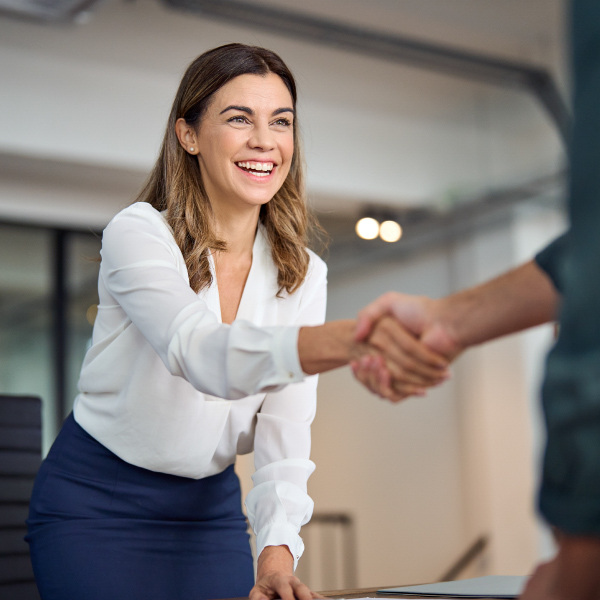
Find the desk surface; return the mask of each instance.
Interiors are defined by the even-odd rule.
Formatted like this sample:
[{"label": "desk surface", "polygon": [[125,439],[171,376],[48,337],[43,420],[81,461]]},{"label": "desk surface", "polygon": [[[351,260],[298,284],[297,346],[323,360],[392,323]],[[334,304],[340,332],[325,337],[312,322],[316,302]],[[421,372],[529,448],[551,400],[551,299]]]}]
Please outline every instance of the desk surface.
[{"label": "desk surface", "polygon": [[[394,585],[385,585],[372,588],[354,589],[319,592],[324,596],[329,598],[384,598],[388,600],[421,599],[434,600],[431,596],[413,595],[379,594],[376,590],[388,588],[398,587],[398,584]],[[470,600],[486,600],[484,596],[481,598],[473,598]],[[403,585],[411,585],[409,584],[400,584]]]},{"label": "desk surface", "polygon": [[[372,588],[354,589],[327,591],[318,592],[327,598],[337,599],[368,598],[384,598],[388,600],[420,599],[425,600],[435,600],[433,597],[420,595],[407,595],[385,594],[376,593],[378,589],[382,589],[394,587],[399,587],[397,583],[396,585],[385,585]],[[473,597],[469,600],[490,600],[484,597],[478,598]],[[246,596],[245,598],[231,598],[227,600],[249,600]],[[401,584],[404,585],[411,585],[409,584]]]}]

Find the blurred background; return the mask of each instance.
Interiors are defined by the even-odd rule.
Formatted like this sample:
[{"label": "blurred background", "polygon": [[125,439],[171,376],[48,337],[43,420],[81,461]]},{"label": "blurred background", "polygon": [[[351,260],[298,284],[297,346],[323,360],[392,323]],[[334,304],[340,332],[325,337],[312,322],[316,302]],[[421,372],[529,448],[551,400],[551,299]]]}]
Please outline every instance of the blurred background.
[{"label": "blurred background", "polygon": [[[0,393],[37,394],[43,399],[44,449],[49,447],[75,396],[78,373],[95,318],[97,262],[101,231],[112,215],[132,201],[155,160],[174,93],[187,64],[206,49],[233,41],[267,46],[281,55],[295,74],[299,88],[299,115],[306,156],[310,202],[332,240],[324,257],[329,265],[328,319],[353,317],[363,305],[389,289],[437,297],[479,282],[523,262],[564,229],[565,139],[568,123],[568,47],[564,0],[200,0],[0,0]],[[347,368],[321,376],[312,457],[318,468],[308,484],[317,516],[303,531],[307,550],[298,572],[316,589],[386,586],[491,574],[528,574],[538,560],[553,554],[552,539],[535,513],[535,491],[543,434],[538,405],[538,390],[545,352],[552,339],[552,327],[543,327],[468,351],[455,363],[452,380],[426,397],[391,406],[371,396],[354,382]],[[388,224],[358,237],[355,223],[364,216]],[[238,468],[245,490],[251,485],[252,456],[240,458]]]}]

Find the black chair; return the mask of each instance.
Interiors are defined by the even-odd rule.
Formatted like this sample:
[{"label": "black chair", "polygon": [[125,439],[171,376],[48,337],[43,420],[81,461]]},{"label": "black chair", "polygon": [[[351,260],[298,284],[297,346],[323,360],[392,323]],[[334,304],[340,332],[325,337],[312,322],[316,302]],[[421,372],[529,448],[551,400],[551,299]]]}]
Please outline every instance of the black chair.
[{"label": "black chair", "polygon": [[28,512],[28,506],[34,479],[41,463],[41,399],[36,397],[0,395],[0,598],[14,600],[39,600],[39,594],[35,583],[27,544],[23,539],[26,532],[25,522]]}]

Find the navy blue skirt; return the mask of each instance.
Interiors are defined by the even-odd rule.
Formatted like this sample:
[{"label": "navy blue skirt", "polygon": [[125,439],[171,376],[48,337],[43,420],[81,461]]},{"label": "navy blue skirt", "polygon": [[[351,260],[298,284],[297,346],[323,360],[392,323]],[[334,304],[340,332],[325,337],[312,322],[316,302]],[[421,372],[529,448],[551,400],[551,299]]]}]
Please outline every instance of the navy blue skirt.
[{"label": "navy blue skirt", "polygon": [[154,472],[134,466],[120,459],[84,431],[70,415],[38,473],[31,500],[27,534],[35,576],[43,600],[195,600],[247,596],[254,582],[253,565],[245,517],[242,512],[239,481],[231,465],[220,474],[198,480]]}]

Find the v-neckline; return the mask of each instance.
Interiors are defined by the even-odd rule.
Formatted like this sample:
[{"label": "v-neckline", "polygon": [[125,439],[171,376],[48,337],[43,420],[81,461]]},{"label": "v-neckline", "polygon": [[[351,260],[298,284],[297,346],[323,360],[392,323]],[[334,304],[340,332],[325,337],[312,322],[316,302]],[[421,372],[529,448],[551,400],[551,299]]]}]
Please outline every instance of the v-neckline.
[{"label": "v-neckline", "polygon": [[[259,299],[259,293],[262,285],[261,278],[261,270],[257,265],[262,261],[262,253],[264,246],[263,233],[259,224],[256,232],[253,244],[251,264],[244,286],[236,314],[232,322],[241,319],[251,321],[256,303]],[[218,317],[219,322],[223,323],[217,277],[213,255],[209,253],[209,263],[213,280],[211,288],[213,298],[212,307]]]}]

